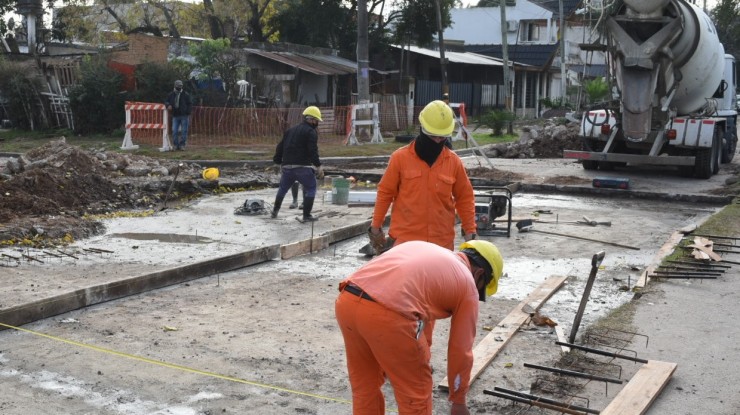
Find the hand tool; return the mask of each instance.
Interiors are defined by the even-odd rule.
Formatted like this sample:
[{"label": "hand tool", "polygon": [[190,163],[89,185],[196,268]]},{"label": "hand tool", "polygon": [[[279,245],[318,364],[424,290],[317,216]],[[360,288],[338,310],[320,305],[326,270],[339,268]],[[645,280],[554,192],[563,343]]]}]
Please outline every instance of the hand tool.
[{"label": "hand tool", "polygon": [[601,251],[593,255],[591,265],[591,269],[578,310],[575,317],[573,325],[570,332],[569,343],[574,343],[575,339],[586,305],[588,301],[593,284],[598,270],[605,255],[605,251]]}]

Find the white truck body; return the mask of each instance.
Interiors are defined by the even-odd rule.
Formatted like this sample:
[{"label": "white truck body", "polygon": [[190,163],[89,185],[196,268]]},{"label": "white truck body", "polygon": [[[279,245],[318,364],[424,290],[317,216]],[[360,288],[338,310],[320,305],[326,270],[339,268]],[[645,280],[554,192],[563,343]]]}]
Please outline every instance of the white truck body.
[{"label": "white truck body", "polygon": [[677,166],[684,175],[707,179],[718,172],[720,163],[727,163],[734,157],[737,141],[736,81],[734,57],[725,54],[712,22],[701,9],[682,0],[625,0],[624,5],[609,16],[605,24],[610,41],[607,49],[612,82],[615,86],[614,100],[602,106],[585,111],[581,123],[582,150],[565,150],[564,157],[582,160],[584,168],[608,170],[624,164],[652,164]]}]

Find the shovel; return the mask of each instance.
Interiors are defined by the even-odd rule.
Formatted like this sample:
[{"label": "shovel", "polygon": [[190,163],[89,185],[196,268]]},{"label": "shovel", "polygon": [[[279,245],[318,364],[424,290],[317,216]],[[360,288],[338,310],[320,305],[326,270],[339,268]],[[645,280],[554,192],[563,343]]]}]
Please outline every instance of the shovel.
[{"label": "shovel", "polygon": [[167,207],[167,203],[174,184],[179,174],[180,170],[183,165],[183,163],[179,163],[176,169],[174,177],[170,184],[166,193],[165,196],[163,204],[159,209],[159,211],[163,211],[168,208]]}]

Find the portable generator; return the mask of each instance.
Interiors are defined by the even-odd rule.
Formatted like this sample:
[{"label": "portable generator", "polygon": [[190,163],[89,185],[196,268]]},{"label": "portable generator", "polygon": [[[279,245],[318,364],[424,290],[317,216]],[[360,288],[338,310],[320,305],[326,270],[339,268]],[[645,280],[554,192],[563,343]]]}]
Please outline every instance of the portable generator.
[{"label": "portable generator", "polygon": [[[478,235],[485,236],[505,236],[510,237],[512,221],[512,192],[506,187],[485,187],[485,188],[475,188],[475,217]],[[506,220],[497,224],[495,219],[506,216]]]}]

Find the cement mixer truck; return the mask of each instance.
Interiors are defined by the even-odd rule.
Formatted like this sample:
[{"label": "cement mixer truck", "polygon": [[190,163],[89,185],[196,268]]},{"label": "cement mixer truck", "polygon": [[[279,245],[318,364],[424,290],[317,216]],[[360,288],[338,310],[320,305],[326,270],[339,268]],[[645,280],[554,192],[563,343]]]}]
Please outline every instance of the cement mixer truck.
[{"label": "cement mixer truck", "polygon": [[720,163],[728,163],[733,159],[737,144],[736,77],[734,57],[726,54],[711,20],[701,9],[683,0],[624,0],[622,4],[607,17],[604,25],[609,78],[612,88],[610,100],[584,111],[581,121],[582,150],[564,150],[564,158],[580,159],[585,170],[608,170],[627,165],[652,165],[675,166],[683,176],[707,179],[719,171]]}]

